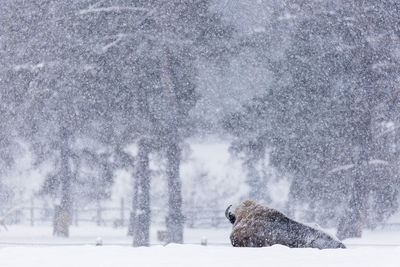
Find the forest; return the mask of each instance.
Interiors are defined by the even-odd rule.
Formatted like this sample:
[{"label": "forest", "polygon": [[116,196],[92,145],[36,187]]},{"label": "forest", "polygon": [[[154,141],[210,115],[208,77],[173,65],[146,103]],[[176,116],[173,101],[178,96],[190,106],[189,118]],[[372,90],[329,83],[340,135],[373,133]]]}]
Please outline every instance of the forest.
[{"label": "forest", "polygon": [[[310,0],[260,0],[254,1],[168,0],[3,0],[0,10],[0,151],[0,218],[20,202],[21,187],[14,185],[20,160],[27,152],[31,158],[30,171],[41,171],[43,179],[36,181],[39,190],[21,193],[50,199],[54,209],[54,234],[68,237],[73,205],[85,205],[110,198],[116,175],[120,169],[130,173],[131,181],[123,186],[130,188],[130,230],[134,246],[148,246],[153,204],[151,200],[152,180],[156,175],[165,180],[164,195],[167,208],[165,222],[167,243],[184,243],[183,232],[188,215],[182,209],[186,202],[194,201],[183,196],[181,166],[187,157],[188,140],[212,136],[229,143],[230,155],[242,162],[247,190],[238,200],[251,199],[267,205],[273,201],[269,188],[272,182],[288,181],[288,194],[282,211],[291,217],[337,229],[337,236],[341,239],[362,236],[363,229],[373,229],[383,224],[399,210],[400,168],[400,64],[400,4],[394,0],[340,0],[335,2]],[[224,202],[227,196],[216,191],[204,193],[198,201],[204,201],[211,207],[216,198]],[[133,145],[137,151],[134,155],[129,149]],[[230,184],[230,180],[224,176],[223,183]],[[154,172],[151,167],[156,166],[161,172]],[[196,179],[207,179],[199,173]]]}]

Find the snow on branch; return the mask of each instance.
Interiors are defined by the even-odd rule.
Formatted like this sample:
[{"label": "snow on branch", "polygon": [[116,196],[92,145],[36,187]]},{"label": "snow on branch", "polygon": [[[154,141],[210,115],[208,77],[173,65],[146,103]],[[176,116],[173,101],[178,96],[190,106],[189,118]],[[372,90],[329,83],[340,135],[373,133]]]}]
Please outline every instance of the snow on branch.
[{"label": "snow on branch", "polygon": [[107,52],[110,48],[115,46],[125,38],[128,36],[125,34],[118,34],[117,36],[116,34],[115,40],[107,44],[101,48],[103,53]]},{"label": "snow on branch", "polygon": [[151,10],[147,8],[130,7],[112,6],[110,7],[90,8],[83,10],[79,11],[78,14],[81,15],[85,15],[93,13],[108,12],[148,12]]},{"label": "snow on branch", "polygon": [[[355,167],[355,164],[350,164],[346,165],[342,165],[330,170],[327,174],[330,175],[338,172],[343,171],[349,170]],[[375,166],[379,165],[388,166],[391,164],[389,162],[384,160],[378,159],[373,159],[369,161],[369,165],[373,165]]]},{"label": "snow on branch", "polygon": [[383,165],[387,166],[390,165],[388,161],[377,159],[373,159],[375,160],[370,160],[369,163],[371,165]]},{"label": "snow on branch", "polygon": [[342,165],[335,168],[329,171],[328,173],[329,174],[327,175],[332,174],[342,171],[352,169],[354,166],[354,164],[350,164],[346,165]]},{"label": "snow on branch", "polygon": [[395,133],[396,131],[400,129],[400,125],[398,126],[394,126],[389,128],[378,135],[377,138],[388,135],[389,134]]},{"label": "snow on branch", "polygon": [[164,35],[158,35],[158,36],[147,34],[140,35],[147,39],[157,41],[162,44],[183,45],[190,45],[194,43],[194,41],[190,39],[182,39],[175,35],[168,35],[170,36]]},{"label": "snow on branch", "polygon": [[13,67],[15,71],[26,70],[35,71],[35,70],[43,68],[45,65],[45,63],[43,62],[36,64],[30,64],[28,63],[24,64],[16,65]]},{"label": "snow on branch", "polygon": [[120,42],[126,39],[133,38],[137,38],[139,37],[157,41],[161,42],[162,44],[173,45],[186,45],[191,44],[194,42],[192,40],[188,40],[170,37],[162,36],[162,37],[145,34],[142,33],[132,34],[119,33],[119,34],[112,36],[107,37],[108,40],[112,39],[112,41],[106,44],[99,49],[101,49],[100,53],[106,53],[111,48],[118,45]]}]

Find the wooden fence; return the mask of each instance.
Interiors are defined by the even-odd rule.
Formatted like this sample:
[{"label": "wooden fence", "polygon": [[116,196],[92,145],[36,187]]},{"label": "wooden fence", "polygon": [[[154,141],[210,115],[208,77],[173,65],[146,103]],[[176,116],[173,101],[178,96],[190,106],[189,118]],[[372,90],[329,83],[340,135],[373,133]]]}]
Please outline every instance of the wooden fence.
[{"label": "wooden fence", "polygon": [[[119,206],[110,207],[105,205],[91,205],[84,208],[73,208],[71,224],[77,226],[81,223],[92,223],[99,226],[118,227],[128,227],[131,211],[125,203],[124,199],[121,199]],[[40,205],[31,199],[30,205],[21,207],[14,209],[4,221],[8,224],[29,224],[33,226],[37,224],[52,223],[54,215],[54,207]],[[191,228],[214,228],[227,227],[229,223],[224,215],[224,210],[214,209],[195,208],[183,211],[185,219],[185,226]],[[158,209],[152,209],[152,224],[159,225],[165,225],[166,211]],[[400,222],[393,222],[384,224],[378,226],[378,229],[395,230],[400,230]]]},{"label": "wooden fence", "polygon": [[[131,209],[127,208],[124,199],[121,199],[119,206],[112,207],[98,204],[96,205],[92,205],[82,208],[73,208],[72,213],[71,224],[77,226],[82,223],[92,223],[99,226],[124,227],[128,225],[131,212]],[[6,219],[7,224],[29,224],[32,226],[39,224],[52,223],[54,215],[54,207],[50,206],[42,205],[32,200],[29,206],[20,207],[14,210]],[[224,216],[224,210],[212,210],[199,208],[194,211],[183,211],[185,219],[186,226],[190,228],[213,228],[226,227],[229,223]],[[152,209],[152,224],[163,225],[165,222],[166,212],[159,209]]]}]

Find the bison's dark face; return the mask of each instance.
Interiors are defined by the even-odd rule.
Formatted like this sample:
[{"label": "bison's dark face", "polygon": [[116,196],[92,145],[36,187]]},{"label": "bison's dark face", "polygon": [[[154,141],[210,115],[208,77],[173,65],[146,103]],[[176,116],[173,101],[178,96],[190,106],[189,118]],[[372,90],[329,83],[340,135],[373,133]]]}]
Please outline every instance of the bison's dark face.
[{"label": "bison's dark face", "polygon": [[229,205],[226,210],[225,213],[226,218],[233,224],[234,224],[236,220],[236,216],[231,212],[230,213],[230,209],[232,205]]}]

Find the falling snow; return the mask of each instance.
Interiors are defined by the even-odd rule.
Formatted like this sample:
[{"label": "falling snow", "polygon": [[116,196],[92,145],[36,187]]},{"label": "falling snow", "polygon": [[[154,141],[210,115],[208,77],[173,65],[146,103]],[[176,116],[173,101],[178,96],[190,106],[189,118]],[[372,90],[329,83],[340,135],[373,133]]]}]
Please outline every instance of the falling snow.
[{"label": "falling snow", "polygon": [[[316,260],[310,266],[345,261],[353,265],[364,265],[355,260],[363,256],[364,263],[374,263],[367,256],[379,250],[377,245],[360,242],[369,248],[321,253],[313,250],[292,250],[279,246],[254,251],[229,248],[229,222],[224,216],[226,206],[248,199],[280,211],[288,217],[306,224],[316,223],[347,244],[347,240],[365,240],[365,233],[398,232],[400,228],[399,192],[400,188],[400,68],[400,5],[394,0],[335,1],[291,0],[162,0],[35,0],[3,0],[0,10],[0,224],[0,266],[25,266],[24,257],[17,259],[11,255],[28,255],[41,266],[52,265],[58,256],[41,262],[34,253],[61,255],[64,248],[73,258],[67,266],[78,264],[80,251],[95,255],[104,249],[99,260],[107,262],[112,255],[124,258],[121,266],[136,262],[140,265],[187,264],[195,254],[208,255],[209,259],[199,259],[199,265],[215,265],[226,257],[231,259],[226,265],[265,264],[265,260],[250,260],[265,254],[280,259],[288,254],[287,266],[312,255]],[[32,242],[41,247],[41,237],[30,234],[40,229],[48,234],[46,245],[66,245],[77,237],[75,229],[90,229],[89,225],[113,229],[125,238],[122,245],[151,248],[121,248],[68,247],[45,249],[19,246]],[[380,252],[389,267],[397,257],[391,256],[400,245],[395,242]],[[194,247],[188,231],[199,232],[198,240],[210,247]],[[99,232],[90,237],[100,245],[107,244]],[[219,238],[216,245],[206,239],[210,230]],[[154,239],[161,244],[179,243],[165,247],[154,247]],[[160,253],[160,259],[150,259],[153,253]],[[24,229],[25,239],[18,234],[18,229]],[[179,262],[171,258],[179,255],[184,256]],[[82,262],[90,262],[90,257],[82,257]],[[140,257],[126,256],[127,251]]]}]

